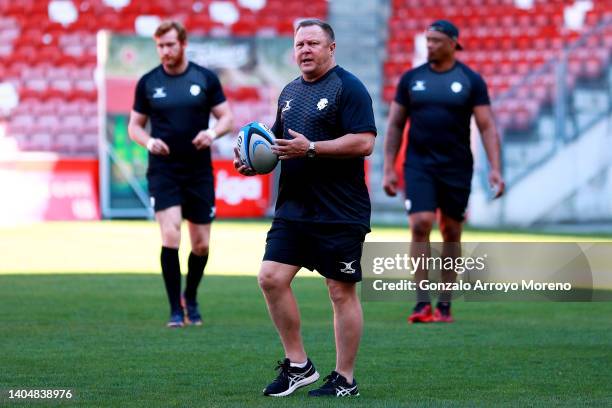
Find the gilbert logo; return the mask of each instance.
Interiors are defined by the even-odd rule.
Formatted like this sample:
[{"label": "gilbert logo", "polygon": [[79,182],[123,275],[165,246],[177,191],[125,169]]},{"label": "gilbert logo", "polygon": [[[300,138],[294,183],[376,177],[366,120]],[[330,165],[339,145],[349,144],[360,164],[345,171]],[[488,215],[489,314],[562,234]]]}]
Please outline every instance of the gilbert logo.
[{"label": "gilbert logo", "polygon": [[292,100],[292,99],[290,100],[286,100],[285,103],[285,107],[284,105],[281,111],[282,112],[284,112],[290,110],[291,106],[290,108],[290,103]]},{"label": "gilbert logo", "polygon": [[163,87],[159,87],[161,88],[155,88],[155,91],[152,97],[155,98],[164,98],[168,95],[165,92],[165,88]]},{"label": "gilbert logo", "polygon": [[352,264],[356,261],[354,260],[350,262],[344,262],[340,261],[340,263],[344,265],[344,268],[340,269],[340,272],[344,273],[351,274],[355,273],[356,270],[352,267]]}]

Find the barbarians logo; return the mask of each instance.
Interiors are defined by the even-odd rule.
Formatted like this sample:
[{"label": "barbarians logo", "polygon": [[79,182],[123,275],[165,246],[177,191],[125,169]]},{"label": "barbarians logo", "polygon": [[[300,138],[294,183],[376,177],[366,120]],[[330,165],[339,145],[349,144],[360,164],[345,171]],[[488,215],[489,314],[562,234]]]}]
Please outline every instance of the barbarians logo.
[{"label": "barbarians logo", "polygon": [[201,90],[200,86],[196,84],[192,84],[190,88],[190,93],[194,96],[196,96],[200,94]]},{"label": "barbarians logo", "polygon": [[320,111],[324,109],[328,104],[328,99],[326,98],[321,98],[317,104],[317,109]]}]

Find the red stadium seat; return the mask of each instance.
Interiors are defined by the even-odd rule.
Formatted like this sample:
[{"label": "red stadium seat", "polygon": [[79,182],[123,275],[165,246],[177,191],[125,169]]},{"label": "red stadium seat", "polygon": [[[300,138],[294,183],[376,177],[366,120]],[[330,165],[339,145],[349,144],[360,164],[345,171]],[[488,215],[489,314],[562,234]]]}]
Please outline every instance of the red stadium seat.
[{"label": "red stadium seat", "polygon": [[68,154],[74,153],[78,151],[78,135],[74,133],[62,132],[53,135],[52,142],[52,149],[58,152]]},{"label": "red stadium seat", "polygon": [[96,153],[98,149],[98,133],[81,133],[78,139],[78,143],[76,147],[76,150],[78,153],[91,155]]},{"label": "red stadium seat", "polygon": [[582,73],[586,78],[590,79],[594,79],[599,78],[603,71],[603,64],[601,60],[596,57],[591,57],[585,61],[584,60],[584,64]]},{"label": "red stadium seat", "polygon": [[51,150],[52,146],[52,135],[47,132],[36,132],[38,133],[33,133],[29,139],[29,144],[27,147],[28,150],[37,151],[47,151]]}]

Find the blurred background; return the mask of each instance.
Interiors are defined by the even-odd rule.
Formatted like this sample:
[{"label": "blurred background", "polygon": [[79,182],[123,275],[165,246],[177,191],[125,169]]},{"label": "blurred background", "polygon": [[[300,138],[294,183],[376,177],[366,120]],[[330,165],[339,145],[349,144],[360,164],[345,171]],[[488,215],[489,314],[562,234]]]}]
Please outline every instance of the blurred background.
[{"label": "blurred background", "polygon": [[[379,134],[374,154],[366,161],[375,226],[367,241],[394,242],[410,240],[402,197],[387,198],[382,189],[382,149],[389,105],[402,72],[426,61],[424,30],[435,19],[446,18],[461,28],[460,40],[465,49],[457,57],[482,74],[487,82],[502,139],[507,195],[492,202],[486,180],[488,168],[476,128],[472,134],[475,168],[465,242],[577,242],[610,241],[612,230],[612,0],[223,0],[0,0],[0,336],[2,347],[0,391],[35,387],[72,389],[78,406],[270,406],[258,395],[281,350],[256,279],[275,196],[275,174],[246,178],[236,174],[230,161],[237,128],[253,119],[272,124],[279,90],[300,73],[292,59],[293,23],[301,17],[318,17],[328,20],[336,30],[338,63],[360,77],[372,95]],[[412,303],[365,301],[365,329],[359,359],[359,382],[364,385],[361,406],[610,406],[609,368],[612,364],[612,303],[507,302],[493,303],[456,302],[457,324],[408,326],[405,321]],[[205,327],[175,331],[164,328],[167,311],[159,268],[159,231],[151,216],[145,179],[146,149],[130,142],[126,128],[136,80],[159,63],[151,33],[163,19],[180,19],[190,31],[188,57],[218,72],[235,117],[235,132],[213,145],[218,216],[224,220],[213,225],[209,263],[199,297],[204,315]],[[304,323],[304,340],[324,371],[333,367],[332,313],[323,279],[300,278],[294,281]],[[328,402],[307,401],[304,393],[283,403],[288,406],[328,406]],[[185,230],[180,258],[186,262],[189,249]],[[598,276],[610,276],[604,261]],[[522,254],[526,260],[539,246]],[[597,287],[611,289],[609,280]],[[303,270],[300,276],[319,276]],[[442,239],[436,230],[431,241]]]},{"label": "blurred background", "polygon": [[[434,19],[447,18],[459,27],[463,50],[457,57],[482,74],[488,85],[502,141],[507,195],[492,202],[486,180],[487,162],[475,127],[472,146],[476,161],[468,218],[470,226],[500,229],[538,229],[562,231],[609,232],[612,225],[612,72],[610,61],[612,46],[612,0],[359,0],[309,0],[153,1],[107,0],[0,0],[0,192],[0,225],[43,220],[89,220],[151,217],[145,181],[146,150],[130,142],[126,128],[136,80],[159,63],[151,36],[160,21],[173,18],[184,23],[189,31],[189,58],[218,72],[235,116],[236,128],[252,120],[273,123],[277,95],[285,84],[300,74],[292,59],[292,24],[301,17],[318,17],[328,20],[336,30],[338,63],[359,76],[373,97],[379,135],[375,152],[368,160],[368,179],[373,205],[373,222],[381,224],[406,225],[402,199],[385,197],[382,187],[382,151],[387,112],[402,72],[426,61],[424,30]],[[218,214],[222,218],[257,218],[271,215],[275,196],[275,174],[251,178],[240,177],[230,164],[235,132],[214,146]]]}]

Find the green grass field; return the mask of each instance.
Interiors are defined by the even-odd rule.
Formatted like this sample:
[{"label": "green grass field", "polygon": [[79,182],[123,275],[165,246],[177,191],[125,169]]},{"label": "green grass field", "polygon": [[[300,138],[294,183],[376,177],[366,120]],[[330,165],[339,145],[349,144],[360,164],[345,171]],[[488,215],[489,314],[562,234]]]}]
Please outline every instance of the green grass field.
[{"label": "green grass field", "polygon": [[[282,400],[261,397],[261,389],[273,378],[275,361],[283,354],[255,279],[267,225],[263,223],[218,223],[214,225],[210,264],[199,295],[205,326],[166,330],[167,307],[157,264],[159,240],[155,224],[144,222],[107,222],[87,224],[44,224],[0,229],[0,356],[0,406],[42,406],[46,403],[5,399],[9,389],[72,388],[74,395],[71,406],[221,407],[230,406],[361,406],[365,407],[444,406],[612,406],[612,303],[455,303],[456,324],[409,326],[405,320],[410,304],[364,302],[365,328],[356,374],[362,396],[354,400],[309,400],[304,389]],[[303,272],[294,285],[302,313],[303,333],[307,351],[324,376],[335,366],[331,312],[323,280]],[[465,239],[486,241],[595,240],[591,237],[523,235],[509,233],[469,232]],[[408,240],[406,230],[375,229],[370,240]]]}]

